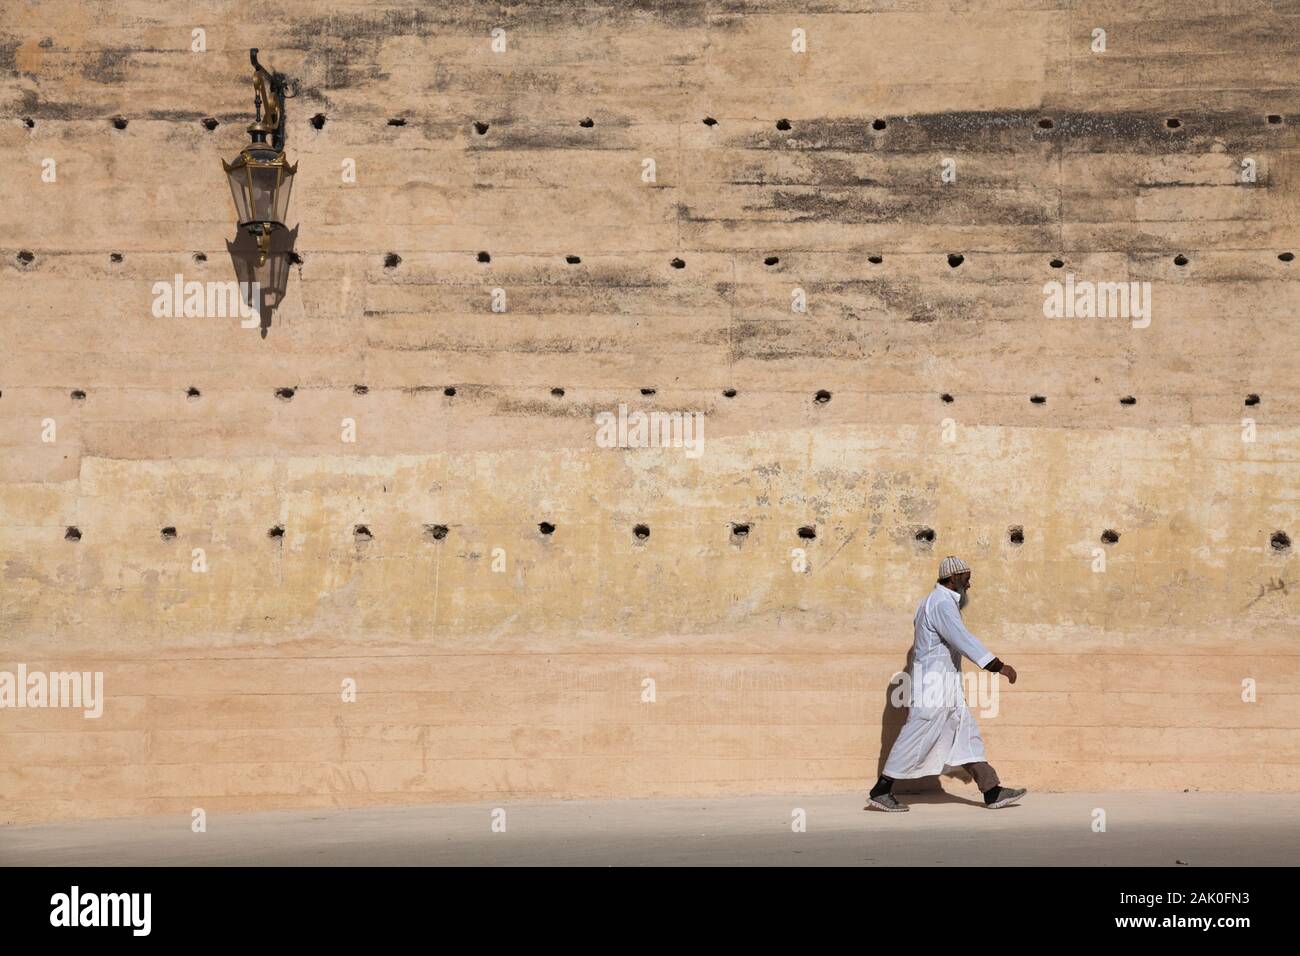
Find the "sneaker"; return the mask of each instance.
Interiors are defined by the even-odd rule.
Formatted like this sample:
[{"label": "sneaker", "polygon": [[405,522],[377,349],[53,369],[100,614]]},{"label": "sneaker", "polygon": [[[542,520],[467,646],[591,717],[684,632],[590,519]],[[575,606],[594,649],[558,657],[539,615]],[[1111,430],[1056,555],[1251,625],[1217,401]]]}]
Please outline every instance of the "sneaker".
[{"label": "sneaker", "polygon": [[1012,805],[1017,802],[1027,793],[1027,789],[1023,788],[1014,788],[1000,787],[997,797],[994,801],[986,804],[986,807],[990,809],[996,809]]},{"label": "sneaker", "polygon": [[896,798],[890,793],[886,793],[875,797],[869,797],[867,806],[863,809],[874,808],[882,811],[891,812],[906,812],[910,810],[909,807],[898,802]]}]

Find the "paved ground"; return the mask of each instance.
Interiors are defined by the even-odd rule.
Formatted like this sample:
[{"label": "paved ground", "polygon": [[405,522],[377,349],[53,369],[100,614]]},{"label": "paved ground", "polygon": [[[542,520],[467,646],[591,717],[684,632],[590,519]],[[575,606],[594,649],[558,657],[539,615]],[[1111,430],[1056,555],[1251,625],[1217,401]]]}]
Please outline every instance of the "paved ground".
[{"label": "paved ground", "polygon": [[[192,834],[187,816],[0,828],[0,864],[15,865],[438,865],[936,865],[1068,864],[1081,865],[1295,865],[1300,863],[1300,794],[1120,793],[1096,794],[1030,794],[1020,806],[992,812],[962,797],[937,793],[904,797],[913,808],[908,814],[864,812],[862,794],[767,796],[728,798],[530,802],[325,811],[209,815],[207,833]],[[506,833],[492,832],[492,810],[498,805],[506,809]],[[807,832],[792,832],[792,810],[806,811]],[[1095,808],[1106,812],[1106,833],[1092,832]]]}]

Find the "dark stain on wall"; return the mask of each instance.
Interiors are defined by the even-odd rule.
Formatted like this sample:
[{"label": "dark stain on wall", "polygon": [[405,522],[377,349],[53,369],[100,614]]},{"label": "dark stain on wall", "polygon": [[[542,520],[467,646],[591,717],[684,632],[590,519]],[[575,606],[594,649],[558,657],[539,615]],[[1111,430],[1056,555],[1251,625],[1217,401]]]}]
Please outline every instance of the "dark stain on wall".
[{"label": "dark stain on wall", "polygon": [[146,51],[138,49],[120,48],[105,48],[100,50],[81,64],[81,73],[83,77],[94,82],[109,84],[122,83],[126,78],[125,65],[133,58]]},{"label": "dark stain on wall", "polygon": [[[956,111],[891,118],[886,133],[875,132],[866,118],[802,118],[790,133],[766,127],[735,136],[733,145],[744,148],[807,151],[842,150],[856,152],[907,153],[939,148],[1025,153],[1028,141],[1069,152],[1204,153],[1217,143],[1227,147],[1296,145],[1294,134],[1286,134],[1285,143],[1279,142],[1279,129],[1266,124],[1261,114],[1248,111],[1225,111],[1178,114],[1182,124],[1175,130],[1165,124],[1172,114],[1167,111],[1117,111],[1107,112],[1043,111]],[[1038,124],[1048,118],[1052,128],[1044,129]]]}]

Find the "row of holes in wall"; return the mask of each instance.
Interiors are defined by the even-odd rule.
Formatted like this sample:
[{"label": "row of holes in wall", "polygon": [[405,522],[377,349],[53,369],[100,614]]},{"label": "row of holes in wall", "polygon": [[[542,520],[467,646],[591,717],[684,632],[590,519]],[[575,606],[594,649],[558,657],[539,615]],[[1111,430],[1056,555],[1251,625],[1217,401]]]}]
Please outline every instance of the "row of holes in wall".
[{"label": "row of holes in wall", "polygon": [[[1283,552],[1290,550],[1291,540],[1285,532],[1278,530],[1270,535],[1270,546],[1274,551]],[[440,524],[424,525],[424,535],[433,540],[441,540],[447,537],[449,530],[448,526]],[[922,528],[914,533],[914,540],[923,545],[932,545],[936,539],[936,533],[931,528]],[[751,532],[750,523],[733,523],[730,528],[733,541],[745,539]],[[1017,546],[1024,544],[1024,531],[1022,526],[1016,525],[1008,528],[1007,539],[1010,544]],[[367,525],[356,525],[353,530],[354,538],[360,543],[372,541],[373,536]],[[796,536],[801,540],[809,541],[817,539],[816,527],[805,525],[797,529]],[[1104,529],[1099,540],[1106,545],[1116,545],[1120,539],[1120,533],[1112,529]],[[650,538],[650,527],[645,524],[636,524],[631,531],[639,542]],[[174,525],[161,528],[160,537],[165,541],[173,541],[179,536]],[[538,533],[548,537],[556,532],[556,524],[543,521],[538,524]],[[65,533],[65,539],[78,542],[83,535],[76,526],[69,526]],[[284,525],[277,525],[268,530],[268,538],[282,539],[285,532]]]},{"label": "row of holes in wall", "polygon": [[[396,269],[402,262],[401,256],[394,252],[388,252],[384,259],[384,269]],[[955,269],[960,267],[965,261],[965,256],[960,253],[948,253],[945,258],[949,267]],[[1185,254],[1176,254],[1172,261],[1177,267],[1186,267],[1191,261]],[[1286,251],[1277,254],[1277,259],[1287,264],[1295,260],[1294,252]],[[762,260],[765,266],[774,267],[780,264],[780,256],[768,255]],[[675,257],[668,262],[673,269],[686,269],[686,261],[679,257]],[[1048,261],[1049,268],[1060,269],[1065,267],[1065,261],[1057,256]],[[569,254],[564,257],[566,264],[573,265],[581,264],[582,260],[579,255]],[[883,255],[874,254],[867,256],[868,262],[874,265],[882,264],[884,260]],[[479,251],[476,260],[481,263],[490,263],[491,257],[487,251]]]},{"label": "row of holes in wall", "polygon": [[[309,118],[310,125],[317,130],[323,129],[328,120],[325,114],[318,113]],[[1180,117],[1169,117],[1164,120],[1164,129],[1177,130],[1185,128]],[[129,124],[129,119],[120,115],[110,118],[111,125],[118,130],[125,130]],[[787,118],[781,118],[774,123],[777,131],[788,132],[793,130],[794,124]],[[217,129],[220,123],[215,117],[206,117],[200,121],[204,129],[210,132]],[[477,135],[486,135],[490,128],[490,123],[474,120],[472,127]],[[1042,117],[1037,120],[1037,127],[1044,130],[1055,129],[1055,120],[1050,117]],[[888,127],[888,119],[876,118],[870,124],[871,129],[877,132],[885,131]],[[408,125],[406,117],[393,117],[386,120],[386,125],[392,127],[404,127]],[[1267,125],[1281,125],[1283,121],[1281,114],[1267,114],[1264,119]],[[577,121],[579,127],[587,129],[595,128],[595,121],[589,116]],[[711,128],[719,125],[719,121],[710,115],[700,122]],[[34,128],[35,120],[25,116],[22,121],[28,129]]]},{"label": "row of holes in wall", "polygon": [[[282,401],[291,401],[296,393],[296,388],[285,387],[275,390],[275,396]],[[831,392],[823,389],[814,392],[813,401],[817,404],[828,404],[833,397]],[[1245,406],[1252,407],[1260,404],[1261,398],[1257,393],[1251,393],[1242,401]],[[70,398],[74,401],[85,401],[88,397],[86,391],[79,389],[70,392]],[[193,386],[186,390],[186,397],[192,401],[201,398],[201,391]],[[1041,405],[1047,403],[1047,397],[1036,394],[1029,397],[1030,404]],[[1137,403],[1136,397],[1128,395],[1119,399],[1120,405],[1131,406]],[[358,395],[368,394],[369,386],[359,384],[352,387],[353,392]],[[640,388],[640,394],[647,397],[657,395],[657,389],[650,387]],[[735,398],[739,394],[733,387],[722,390],[721,394],[727,398]],[[457,393],[456,386],[445,386],[442,393],[447,397],[454,397]],[[942,393],[939,398],[947,405],[956,402],[951,393]],[[550,394],[555,397],[564,397],[566,393],[564,388],[557,387],[551,389]],[[0,390],[0,398],[4,394]]]},{"label": "row of holes in wall", "polygon": [[[397,252],[389,252],[384,257],[383,264],[385,269],[394,270],[401,264],[402,258]],[[20,250],[15,258],[22,267],[30,266],[37,258],[31,250]],[[950,268],[959,268],[965,261],[965,255],[958,253],[948,253],[945,259]],[[305,261],[301,254],[289,251],[288,256],[290,264],[302,266]],[[1172,261],[1177,267],[1186,267],[1191,261],[1186,255],[1177,254]],[[763,258],[764,266],[775,268],[781,261],[779,256],[770,255]],[[675,269],[686,269],[686,260],[675,256],[668,264]],[[1295,260],[1294,253],[1287,251],[1277,254],[1277,259],[1287,264]],[[1049,268],[1060,269],[1065,267],[1065,261],[1057,256],[1048,261]],[[491,263],[491,254],[485,251],[478,251],[475,259],[481,263]],[[581,264],[582,260],[578,255],[569,254],[564,257],[566,264],[574,265]],[[884,256],[873,254],[866,257],[871,264],[883,264]],[[120,263],[124,261],[123,253],[114,252],[109,255],[111,263]],[[207,262],[207,254],[198,252],[193,255],[195,262]]]}]

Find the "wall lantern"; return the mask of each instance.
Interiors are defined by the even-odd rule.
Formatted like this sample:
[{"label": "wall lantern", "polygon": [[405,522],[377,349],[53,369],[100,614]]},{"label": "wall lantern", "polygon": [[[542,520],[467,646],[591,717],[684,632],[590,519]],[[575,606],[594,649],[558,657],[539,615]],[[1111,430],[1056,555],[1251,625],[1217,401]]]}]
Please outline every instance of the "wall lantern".
[{"label": "wall lantern", "polygon": [[269,72],[258,63],[258,50],[254,47],[249,54],[254,71],[255,102],[255,120],[247,129],[251,139],[231,164],[223,162],[233,196],[240,228],[256,240],[258,253],[257,263],[258,269],[265,268],[273,232],[284,229],[292,182],[297,166],[289,164],[284,154],[284,124],[283,101],[285,89],[283,77]]}]

